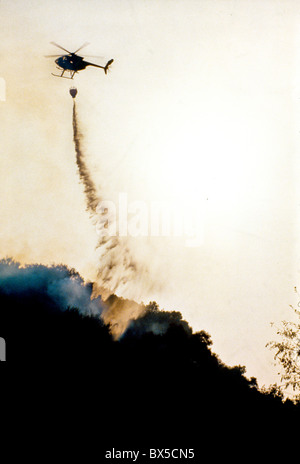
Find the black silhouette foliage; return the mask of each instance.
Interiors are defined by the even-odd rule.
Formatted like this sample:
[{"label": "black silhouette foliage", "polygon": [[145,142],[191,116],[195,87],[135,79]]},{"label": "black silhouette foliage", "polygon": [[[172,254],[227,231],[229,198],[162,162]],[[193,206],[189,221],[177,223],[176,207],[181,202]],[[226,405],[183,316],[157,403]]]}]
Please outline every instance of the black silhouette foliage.
[{"label": "black silhouette foliage", "polygon": [[255,378],[247,379],[244,366],[227,367],[211,349],[212,341],[208,333],[202,331],[194,333],[179,312],[160,311],[156,303],[150,303],[140,318],[132,321],[127,330],[118,341],[113,339],[107,326],[101,321],[101,314],[85,314],[76,308],[62,308],[52,294],[37,286],[28,290],[24,287],[21,292],[9,293],[2,287],[0,293],[0,335],[5,338],[7,345],[7,365],[31,366],[25,377],[47,375],[47,387],[52,392],[46,397],[51,399],[52,393],[68,377],[69,387],[63,391],[65,400],[72,392],[76,392],[76,399],[71,408],[78,408],[83,398],[84,407],[93,412],[106,431],[106,436],[118,432],[127,436],[145,438],[170,436],[181,439],[196,440],[200,430],[212,431],[219,436],[230,430],[234,433],[241,432],[246,425],[255,424],[253,429],[259,437],[261,426],[266,432],[276,420],[277,424],[291,423],[292,419],[299,417],[299,404],[295,404],[270,390],[260,391]]}]

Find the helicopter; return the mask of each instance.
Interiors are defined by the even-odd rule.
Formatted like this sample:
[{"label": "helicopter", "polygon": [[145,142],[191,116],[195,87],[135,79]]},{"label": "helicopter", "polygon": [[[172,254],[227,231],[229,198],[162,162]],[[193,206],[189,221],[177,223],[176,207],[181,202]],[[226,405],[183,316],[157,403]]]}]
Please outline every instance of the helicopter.
[{"label": "helicopter", "polygon": [[[77,54],[81,49],[89,44],[88,42],[85,43],[74,52],[71,52],[66,49],[58,44],[54,42],[49,42],[52,44],[68,53],[67,55],[48,55],[45,57],[58,57],[55,61],[57,65],[57,69],[62,70],[62,72],[60,75],[58,74],[51,73],[53,76],[62,78],[73,79],[75,73],[86,68],[88,66],[92,66],[104,69],[106,75],[109,68],[109,66],[113,63],[114,59],[110,59],[105,66],[101,66],[84,60],[84,57],[77,55]],[[63,75],[67,70],[70,74],[70,77]]]}]

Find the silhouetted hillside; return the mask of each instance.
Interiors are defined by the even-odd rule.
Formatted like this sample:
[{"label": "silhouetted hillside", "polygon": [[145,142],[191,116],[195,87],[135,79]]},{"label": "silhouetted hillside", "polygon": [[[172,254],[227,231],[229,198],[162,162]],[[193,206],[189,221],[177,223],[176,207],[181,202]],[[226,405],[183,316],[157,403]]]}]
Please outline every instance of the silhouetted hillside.
[{"label": "silhouetted hillside", "polygon": [[[76,391],[74,408],[84,405],[96,414],[99,421],[107,420],[114,430],[131,430],[141,434],[150,428],[154,435],[172,432],[172,436],[196,437],[201,427],[220,433],[227,432],[231,426],[234,433],[246,424],[255,424],[255,430],[270,428],[275,420],[278,424],[288,423],[299,414],[299,407],[275,394],[259,392],[255,379],[246,379],[244,367],[227,367],[211,350],[212,340],[205,331],[194,333],[179,312],[160,311],[155,303],[149,304],[140,318],[133,320],[121,338],[116,342],[110,334],[109,327],[102,322],[101,315],[102,301],[98,299],[98,314],[94,301],[93,312],[89,308],[91,287],[84,285],[76,273],[64,267],[48,269],[42,266],[32,268],[30,272],[6,260],[0,266],[0,336],[5,338],[7,345],[7,364],[26,367],[25,377],[36,375],[47,378],[47,388],[52,392],[67,379],[69,387],[67,391],[62,387],[61,394],[67,398]],[[79,309],[66,306],[68,299],[65,291],[71,287],[78,296]],[[46,399],[51,403],[52,393]],[[44,277],[39,280],[39,271]],[[34,286],[31,282],[34,274]]]}]

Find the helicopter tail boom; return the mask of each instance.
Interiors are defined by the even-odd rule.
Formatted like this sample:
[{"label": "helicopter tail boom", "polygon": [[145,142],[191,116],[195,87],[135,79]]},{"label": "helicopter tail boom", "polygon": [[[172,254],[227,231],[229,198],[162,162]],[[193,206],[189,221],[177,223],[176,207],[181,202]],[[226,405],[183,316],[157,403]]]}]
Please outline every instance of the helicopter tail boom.
[{"label": "helicopter tail boom", "polygon": [[105,66],[98,65],[93,63],[87,62],[83,62],[87,65],[92,66],[99,68],[104,69],[105,74],[107,74],[107,72],[109,68],[109,67],[113,62],[114,60],[112,59],[110,60],[109,60]]}]

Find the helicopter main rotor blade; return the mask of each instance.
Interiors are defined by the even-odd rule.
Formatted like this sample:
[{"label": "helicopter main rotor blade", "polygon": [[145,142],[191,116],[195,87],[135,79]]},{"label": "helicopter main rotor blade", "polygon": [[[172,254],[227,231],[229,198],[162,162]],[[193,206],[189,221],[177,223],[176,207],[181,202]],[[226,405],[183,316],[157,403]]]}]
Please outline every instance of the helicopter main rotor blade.
[{"label": "helicopter main rotor blade", "polygon": [[84,58],[87,57],[91,58],[95,58],[104,59],[104,56],[100,56],[90,55],[85,55],[84,53]]},{"label": "helicopter main rotor blade", "polygon": [[49,42],[52,44],[65,51],[70,54],[71,54],[73,53],[67,50],[63,47],[56,43],[52,41],[53,42]]},{"label": "helicopter main rotor blade", "polygon": [[45,55],[44,57],[50,58],[55,57],[60,57],[65,55]]},{"label": "helicopter main rotor blade", "polygon": [[86,46],[89,45],[89,42],[86,42],[74,52],[73,53],[75,54],[80,50]]}]

